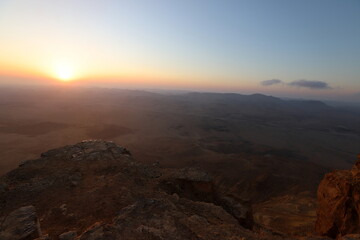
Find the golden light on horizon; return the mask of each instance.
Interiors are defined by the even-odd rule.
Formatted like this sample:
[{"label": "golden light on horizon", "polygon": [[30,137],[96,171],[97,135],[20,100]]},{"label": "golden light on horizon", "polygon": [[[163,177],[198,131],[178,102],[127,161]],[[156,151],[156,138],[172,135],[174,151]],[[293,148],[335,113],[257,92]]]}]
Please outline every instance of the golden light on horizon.
[{"label": "golden light on horizon", "polygon": [[69,81],[74,80],[75,74],[73,66],[72,67],[70,63],[58,63],[54,65],[54,72],[53,74],[56,79],[63,81]]}]

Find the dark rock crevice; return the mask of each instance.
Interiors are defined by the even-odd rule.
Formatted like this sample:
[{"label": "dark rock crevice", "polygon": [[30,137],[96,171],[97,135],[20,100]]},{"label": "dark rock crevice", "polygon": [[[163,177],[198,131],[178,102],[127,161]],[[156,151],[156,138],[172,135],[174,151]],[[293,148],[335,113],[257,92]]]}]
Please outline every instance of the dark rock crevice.
[{"label": "dark rock crevice", "polygon": [[182,169],[176,173],[160,182],[160,188],[170,195],[175,194],[182,198],[186,198],[191,200],[212,203],[221,207],[236,219],[237,219],[240,225],[248,229],[253,229],[254,223],[250,203],[236,199],[220,192],[209,175],[202,170],[191,168],[186,169]]}]

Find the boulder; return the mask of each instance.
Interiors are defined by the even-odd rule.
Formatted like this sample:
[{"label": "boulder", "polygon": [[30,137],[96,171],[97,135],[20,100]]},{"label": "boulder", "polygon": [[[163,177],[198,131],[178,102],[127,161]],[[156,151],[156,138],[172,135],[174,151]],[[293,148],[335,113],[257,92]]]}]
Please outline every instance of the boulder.
[{"label": "boulder", "polygon": [[360,175],[360,157],[351,170],[337,170],[325,175],[318,188],[317,196],[318,200],[317,219],[315,228],[317,233],[324,236],[328,236],[333,238],[349,234],[360,233]]},{"label": "boulder", "polygon": [[1,225],[0,234],[0,240],[32,240],[37,238],[41,236],[41,232],[36,212],[34,206],[26,206],[18,209],[12,212],[6,217],[4,221]]}]

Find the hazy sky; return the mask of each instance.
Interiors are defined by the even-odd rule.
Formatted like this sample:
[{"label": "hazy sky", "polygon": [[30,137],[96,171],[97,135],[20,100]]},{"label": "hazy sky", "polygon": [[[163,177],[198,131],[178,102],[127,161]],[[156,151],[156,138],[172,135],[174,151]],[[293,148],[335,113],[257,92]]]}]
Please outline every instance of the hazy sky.
[{"label": "hazy sky", "polygon": [[0,0],[0,81],[4,83],[15,82],[31,83],[40,82],[48,83],[55,82],[60,78],[69,78],[72,82],[94,84],[162,88],[199,89],[217,91],[254,92],[293,96],[346,97],[360,93],[360,0],[354,0],[207,0],[111,0]]}]

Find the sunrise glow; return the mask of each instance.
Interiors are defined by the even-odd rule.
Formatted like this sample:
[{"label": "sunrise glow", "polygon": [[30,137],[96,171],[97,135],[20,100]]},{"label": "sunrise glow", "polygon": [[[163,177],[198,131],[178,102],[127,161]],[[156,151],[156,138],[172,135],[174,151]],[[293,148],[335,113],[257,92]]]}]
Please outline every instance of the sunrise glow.
[{"label": "sunrise glow", "polygon": [[54,72],[53,74],[56,79],[63,81],[70,81],[74,79],[74,71],[73,67],[69,64],[63,63],[59,63],[54,66]]},{"label": "sunrise glow", "polygon": [[[80,85],[134,88],[175,89],[197,91],[210,91],[250,93],[254,92],[289,97],[308,97],[347,98],[358,101],[360,86],[358,65],[360,53],[359,47],[360,31],[355,27],[360,21],[358,3],[340,4],[323,0],[314,2],[310,0],[292,2],[284,1],[277,2],[247,0],[243,1],[215,2],[160,1],[156,4],[141,0],[133,2],[113,1],[73,1],[55,1],[37,0],[37,4],[24,0],[0,0],[0,84],[55,84],[59,82],[75,82]],[[333,12],[337,12],[339,21],[335,21]]]}]

